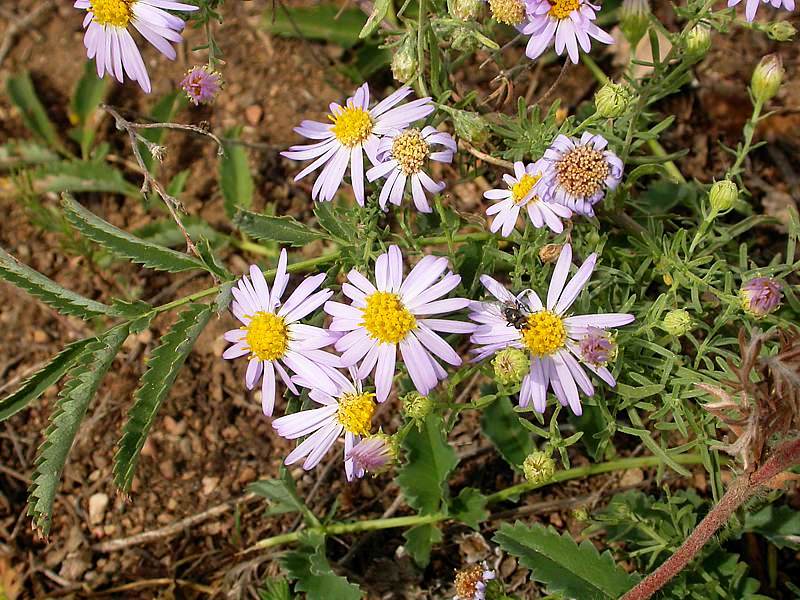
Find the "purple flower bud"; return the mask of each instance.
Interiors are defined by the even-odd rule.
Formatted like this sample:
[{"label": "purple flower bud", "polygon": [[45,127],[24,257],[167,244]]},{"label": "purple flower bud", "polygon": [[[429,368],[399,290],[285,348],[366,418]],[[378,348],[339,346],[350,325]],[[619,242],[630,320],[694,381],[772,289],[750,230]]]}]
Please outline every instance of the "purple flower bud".
[{"label": "purple flower bud", "polygon": [[208,66],[196,66],[189,70],[180,84],[180,88],[185,92],[189,100],[195,105],[212,103],[221,89],[223,82],[222,77],[219,73]]},{"label": "purple flower bud", "polygon": [[594,327],[589,327],[586,335],[580,340],[579,345],[581,356],[585,362],[595,366],[604,366],[613,358],[616,351],[616,344],[609,333],[601,329]]},{"label": "purple flower bud", "polygon": [[742,286],[740,290],[740,296],[744,310],[756,317],[760,318],[775,310],[780,304],[782,297],[782,284],[775,279],[767,277],[757,277],[749,281]]}]

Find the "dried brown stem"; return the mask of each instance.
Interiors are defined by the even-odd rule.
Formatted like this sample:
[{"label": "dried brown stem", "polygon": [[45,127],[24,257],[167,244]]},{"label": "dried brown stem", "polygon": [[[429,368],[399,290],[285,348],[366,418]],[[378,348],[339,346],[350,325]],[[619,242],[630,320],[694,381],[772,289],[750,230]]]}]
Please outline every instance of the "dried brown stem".
[{"label": "dried brown stem", "polygon": [[505,160],[496,158],[477,149],[468,142],[461,138],[460,143],[464,149],[477,158],[486,162],[509,170],[513,170],[513,163]]}]

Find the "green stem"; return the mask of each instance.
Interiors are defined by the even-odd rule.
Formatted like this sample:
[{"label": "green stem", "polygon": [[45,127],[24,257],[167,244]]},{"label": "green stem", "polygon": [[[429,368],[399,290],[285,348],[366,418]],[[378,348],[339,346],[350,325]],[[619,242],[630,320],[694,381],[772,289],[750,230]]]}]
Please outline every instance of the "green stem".
[{"label": "green stem", "polygon": [[[472,241],[481,241],[490,239],[494,235],[487,232],[474,232],[472,233],[457,234],[450,237],[450,241],[454,243]],[[447,236],[434,236],[421,238],[416,242],[421,245],[438,245],[447,244],[449,240]]]},{"label": "green stem", "polygon": [[609,78],[605,74],[595,61],[589,55],[585,53],[581,53],[581,59],[584,64],[591,72],[597,81],[602,85],[604,85],[610,82]]},{"label": "green stem", "polygon": [[738,175],[741,171],[741,165],[751,150],[752,142],[755,131],[763,106],[763,101],[759,100],[755,100],[753,107],[753,111],[750,120],[745,124],[743,132],[744,134],[744,145],[738,150],[735,162],[726,174],[726,178],[730,178]]},{"label": "green stem", "polygon": [[417,27],[417,44],[418,80],[421,96],[428,96],[426,85],[424,80],[425,76],[425,66],[424,37],[426,24],[427,14],[425,6],[425,0],[418,0],[418,7],[419,9]]},{"label": "green stem", "polygon": [[[665,168],[670,176],[676,181],[683,184],[687,184],[687,181],[672,160],[669,160],[663,163]],[[647,144],[655,156],[662,158],[667,157],[667,152],[657,140],[652,139],[647,141]]]}]

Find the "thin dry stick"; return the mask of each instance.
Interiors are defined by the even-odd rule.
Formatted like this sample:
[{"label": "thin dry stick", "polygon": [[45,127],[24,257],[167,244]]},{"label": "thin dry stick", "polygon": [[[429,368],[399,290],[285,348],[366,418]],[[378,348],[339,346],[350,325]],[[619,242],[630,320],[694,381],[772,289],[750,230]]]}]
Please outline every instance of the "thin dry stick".
[{"label": "thin dry stick", "polygon": [[491,164],[507,169],[512,170],[514,166],[512,162],[507,161],[493,157],[475,148],[468,142],[462,139],[459,142],[465,150],[477,158]]},{"label": "thin dry stick", "polygon": [[11,13],[3,10],[3,16],[9,19],[9,24],[0,43],[0,67],[2,65],[12,47],[14,40],[19,33],[27,29],[40,17],[54,8],[55,4],[51,0],[47,0],[39,5],[27,15],[23,17],[17,18]]},{"label": "thin dry stick", "polygon": [[565,60],[561,69],[556,79],[555,80],[543,95],[538,98],[535,104],[538,106],[543,104],[552,94],[555,90],[558,85],[566,72],[571,61]]}]

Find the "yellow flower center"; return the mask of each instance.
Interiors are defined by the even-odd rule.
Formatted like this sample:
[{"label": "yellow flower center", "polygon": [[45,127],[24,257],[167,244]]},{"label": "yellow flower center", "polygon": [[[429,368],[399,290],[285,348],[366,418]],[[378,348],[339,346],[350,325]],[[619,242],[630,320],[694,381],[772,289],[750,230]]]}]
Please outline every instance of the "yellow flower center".
[{"label": "yellow flower center", "polygon": [[528,322],[521,332],[523,342],[534,357],[542,357],[550,355],[563,346],[566,340],[566,331],[562,319],[553,312],[545,310],[528,315]]},{"label": "yellow flower center", "polygon": [[375,404],[373,400],[374,394],[370,393],[363,393],[359,394],[345,394],[338,399],[338,409],[336,415],[337,421],[349,432],[355,435],[366,436],[370,433],[371,420],[375,409]]},{"label": "yellow flower center", "polygon": [[370,336],[384,343],[397,344],[406,337],[407,333],[416,327],[416,320],[413,314],[405,307],[397,294],[388,292],[376,292],[366,297],[366,306],[363,310],[363,324]]},{"label": "yellow flower center", "polygon": [[[512,198],[515,203],[519,204],[523,202],[536,182],[541,178],[541,174],[531,175],[526,173],[519,181],[510,188],[512,193]],[[533,196],[530,200],[537,200],[538,196]]]},{"label": "yellow flower center", "polygon": [[371,117],[368,112],[359,107],[347,106],[337,115],[328,115],[334,124],[332,130],[337,139],[346,147],[351,147],[363,142],[368,138],[372,131],[373,127],[373,122]]},{"label": "yellow flower center", "polygon": [[419,172],[422,168],[429,153],[429,145],[422,137],[419,129],[409,129],[397,136],[393,141],[391,155],[398,162],[401,169],[405,175],[411,175]]},{"label": "yellow flower center", "polygon": [[455,591],[459,598],[468,599],[472,599],[475,597],[478,583],[482,582],[483,569],[478,565],[472,565],[457,572],[454,581]]},{"label": "yellow flower center", "polygon": [[511,26],[515,26],[519,24],[524,20],[525,12],[524,3],[520,0],[489,0],[489,4],[493,18],[499,22]]},{"label": "yellow flower center", "polygon": [[580,7],[580,0],[549,0],[551,4],[551,8],[548,13],[549,15],[554,17],[557,19],[564,19],[568,17],[570,13],[576,10]]},{"label": "yellow flower center", "polygon": [[556,170],[558,182],[566,191],[578,197],[591,197],[600,189],[609,172],[609,166],[602,152],[587,146],[578,146],[562,157],[560,161],[556,163]]},{"label": "yellow flower center", "polygon": [[116,27],[126,27],[133,17],[132,6],[136,0],[90,0],[90,10],[94,15],[93,20],[100,25],[110,25]]},{"label": "yellow flower center", "polygon": [[272,313],[262,312],[257,312],[252,318],[248,326],[242,328],[247,330],[246,339],[248,345],[253,356],[261,360],[268,361],[278,359],[285,354],[288,344],[288,332],[286,324],[282,318]]}]

